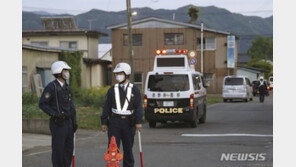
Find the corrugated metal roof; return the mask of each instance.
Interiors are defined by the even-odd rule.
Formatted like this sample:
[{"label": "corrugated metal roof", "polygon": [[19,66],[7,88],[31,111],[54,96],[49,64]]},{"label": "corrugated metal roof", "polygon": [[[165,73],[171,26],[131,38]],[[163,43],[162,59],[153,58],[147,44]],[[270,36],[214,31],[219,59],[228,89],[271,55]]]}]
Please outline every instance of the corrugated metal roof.
[{"label": "corrugated metal roof", "polygon": [[45,51],[55,52],[70,51],[70,52],[81,51],[77,49],[67,48],[54,47],[50,46],[35,45],[29,44],[22,44],[22,46],[23,48],[36,50]]},{"label": "corrugated metal roof", "polygon": [[[199,25],[187,23],[177,21],[169,20],[161,18],[153,17],[149,17],[147,18],[143,18],[138,20],[132,21],[132,24],[138,24],[143,22],[156,21],[172,24],[185,26],[194,28],[199,29],[201,29],[201,26]],[[223,34],[230,35],[231,33],[229,32],[217,30],[204,27],[204,31],[214,32]],[[123,24],[119,24],[107,26],[107,29],[115,29],[127,26],[127,23],[121,23]]]},{"label": "corrugated metal roof", "polygon": [[22,34],[23,36],[28,35],[35,35],[52,34],[58,34],[56,33],[65,34],[81,34],[92,35],[105,36],[109,36],[105,33],[104,33],[97,31],[93,30],[79,29],[42,29],[38,30],[26,30],[22,32]]},{"label": "corrugated metal roof", "polygon": [[99,58],[101,58],[112,48],[112,44],[98,44],[98,54]]}]

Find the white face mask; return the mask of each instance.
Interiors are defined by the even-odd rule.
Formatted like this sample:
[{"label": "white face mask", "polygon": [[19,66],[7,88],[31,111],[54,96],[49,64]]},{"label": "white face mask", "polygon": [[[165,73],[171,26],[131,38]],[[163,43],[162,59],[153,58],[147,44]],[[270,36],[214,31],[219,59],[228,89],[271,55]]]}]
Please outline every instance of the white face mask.
[{"label": "white face mask", "polygon": [[124,75],[116,75],[116,79],[120,84],[123,80],[124,82],[125,76]]},{"label": "white face mask", "polygon": [[64,78],[65,79],[67,80],[70,79],[70,73],[69,72],[65,72],[64,74],[63,72]]}]

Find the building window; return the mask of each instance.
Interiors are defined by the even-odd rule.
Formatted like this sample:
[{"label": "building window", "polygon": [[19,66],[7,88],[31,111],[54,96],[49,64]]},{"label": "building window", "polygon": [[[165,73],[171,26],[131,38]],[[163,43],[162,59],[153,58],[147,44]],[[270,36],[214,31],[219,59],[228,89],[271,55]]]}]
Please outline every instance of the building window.
[{"label": "building window", "polygon": [[142,80],[143,82],[142,73],[135,73],[134,76],[134,84],[135,84],[141,89],[143,84]]},{"label": "building window", "polygon": [[[142,46],[142,34],[132,34],[133,40],[132,38],[133,46]],[[123,44],[124,46],[128,46],[128,34],[123,34]]]},{"label": "building window", "polygon": [[48,46],[48,42],[46,41],[32,41],[31,44],[34,45],[44,46]]},{"label": "building window", "polygon": [[[215,50],[216,48],[216,42],[215,38],[204,38],[203,41],[203,49],[208,50]],[[201,38],[197,38],[197,48],[200,49],[201,49]]]},{"label": "building window", "polygon": [[77,49],[77,41],[60,41],[60,47],[62,48],[73,49]]},{"label": "building window", "polygon": [[23,66],[22,69],[22,86],[23,90],[24,88],[28,88],[28,71],[26,66]]},{"label": "building window", "polygon": [[208,50],[215,50],[216,48],[216,44],[215,40],[216,42],[215,38],[206,38],[205,42],[206,42],[205,48],[206,47],[205,49]]},{"label": "building window", "polygon": [[166,33],[164,34],[165,42],[164,40],[165,44],[166,45],[184,45],[184,34],[180,33]]}]

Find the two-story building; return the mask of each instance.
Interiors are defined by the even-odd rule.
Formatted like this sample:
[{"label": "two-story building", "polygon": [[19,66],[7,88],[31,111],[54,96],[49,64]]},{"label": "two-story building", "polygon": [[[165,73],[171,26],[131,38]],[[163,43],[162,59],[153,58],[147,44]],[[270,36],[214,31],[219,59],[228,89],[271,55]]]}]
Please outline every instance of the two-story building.
[{"label": "two-story building", "polygon": [[[201,65],[200,61],[201,55],[201,28],[199,25],[186,23],[170,20],[153,17],[141,19],[132,22],[133,58],[134,75],[135,83],[143,88],[145,83],[147,72],[152,70],[154,61],[155,54],[154,51],[158,49],[181,49],[194,50],[198,53],[196,57],[198,61],[194,68],[198,71],[201,71]],[[228,33],[230,32],[216,30],[205,27],[203,32],[204,34],[203,46],[204,64],[204,76],[210,80],[210,87],[207,89],[209,93],[222,93],[222,84],[224,76],[236,74],[237,58],[237,46],[235,41],[235,68],[227,68],[227,37],[234,34]],[[128,48],[128,44],[127,23],[112,25],[107,28],[112,30],[112,53],[113,69],[118,62],[125,62],[129,63]]]},{"label": "two-story building", "polygon": [[[22,32],[22,43],[26,45],[39,46],[45,46],[58,48],[65,49],[72,49],[77,50],[83,52],[83,59],[81,65],[82,70],[81,75],[82,87],[89,88],[95,86],[104,86],[108,84],[107,77],[107,70],[111,63],[111,61],[105,60],[100,60],[98,57],[98,42],[100,36],[107,36],[107,34],[99,32],[100,31],[90,30],[78,29],[75,24],[73,17],[42,17],[41,19],[44,29],[38,30],[30,30]],[[24,56],[23,59],[27,59]],[[24,69],[27,67],[23,67]]]}]

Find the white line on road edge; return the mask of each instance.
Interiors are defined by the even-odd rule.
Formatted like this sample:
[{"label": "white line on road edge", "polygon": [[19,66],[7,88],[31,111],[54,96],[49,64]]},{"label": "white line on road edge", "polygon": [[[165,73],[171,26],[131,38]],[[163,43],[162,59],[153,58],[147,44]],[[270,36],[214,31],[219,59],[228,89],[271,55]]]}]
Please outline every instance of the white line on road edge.
[{"label": "white line on road edge", "polygon": [[[53,150],[48,150],[46,151],[38,152],[25,155],[23,156],[31,156],[45,153],[50,152]],[[87,140],[98,136],[100,134],[96,134],[94,135],[89,137],[81,138],[77,139],[78,141]]]},{"label": "white line on road edge", "polygon": [[44,153],[51,152],[53,150],[48,150],[46,151],[38,152],[25,155],[23,156],[29,156],[36,155]]},{"label": "white line on road edge", "polygon": [[189,137],[273,137],[273,135],[263,134],[244,134],[236,133],[238,134],[233,133],[229,133],[227,134],[183,134],[180,136]]}]

